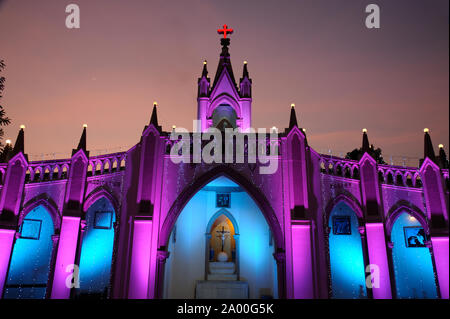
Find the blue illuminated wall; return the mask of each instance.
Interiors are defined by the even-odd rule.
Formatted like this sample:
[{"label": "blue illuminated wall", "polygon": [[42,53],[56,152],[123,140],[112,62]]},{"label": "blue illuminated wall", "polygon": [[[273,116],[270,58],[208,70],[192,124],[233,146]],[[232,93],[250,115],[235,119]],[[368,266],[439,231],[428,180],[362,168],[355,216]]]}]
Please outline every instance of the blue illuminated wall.
[{"label": "blue illuminated wall", "polygon": [[[405,231],[404,227],[416,227],[421,225],[416,219],[407,213],[402,213],[394,223],[391,234],[391,240],[393,243],[392,253],[394,266],[395,278],[397,298],[437,298],[437,293],[432,262],[430,252],[428,247],[408,247],[405,238]],[[420,242],[423,239],[419,238]]]},{"label": "blue illuminated wall", "polygon": [[88,210],[86,216],[86,228],[82,243],[82,247],[80,259],[80,287],[79,294],[84,296],[89,295],[105,296],[110,282],[110,277],[114,240],[114,232],[115,212],[113,207],[108,199],[103,197],[92,204]]},{"label": "blue illuminated wall", "polygon": [[53,245],[51,237],[54,233],[54,225],[51,217],[48,211],[42,206],[38,206],[27,214],[23,221],[20,229],[21,237],[16,240],[13,250],[10,265],[7,282],[4,294],[4,298],[19,299],[41,299],[45,298],[50,266]]},{"label": "blue illuminated wall", "polygon": [[[330,231],[329,238],[330,264],[331,271],[332,293],[332,298],[367,298],[365,282],[365,272],[363,255],[361,239],[358,227],[359,226],[357,216],[353,210],[345,202],[339,202],[333,209],[330,215],[329,222]],[[347,230],[342,222],[347,217],[349,216],[350,226]],[[337,216],[337,222],[333,222]],[[336,234],[340,232],[344,234]]]}]

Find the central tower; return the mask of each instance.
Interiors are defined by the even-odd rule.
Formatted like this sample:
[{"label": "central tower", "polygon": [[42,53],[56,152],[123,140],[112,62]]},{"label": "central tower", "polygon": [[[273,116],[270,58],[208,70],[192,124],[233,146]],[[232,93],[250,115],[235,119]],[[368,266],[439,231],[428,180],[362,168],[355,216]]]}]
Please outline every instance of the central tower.
[{"label": "central tower", "polygon": [[249,76],[246,60],[244,61],[242,77],[240,78],[239,87],[236,82],[231,64],[230,56],[228,48],[230,44],[230,38],[227,38],[227,34],[231,34],[234,29],[228,29],[225,24],[222,29],[217,30],[219,34],[223,34],[221,41],[222,49],[217,69],[212,86],[208,75],[207,64],[204,60],[202,75],[198,80],[198,114],[197,118],[201,123],[201,131],[204,132],[210,127],[215,127],[222,130],[228,127],[238,128],[242,132],[247,132],[251,125],[251,110],[252,96],[251,91],[252,81]]}]

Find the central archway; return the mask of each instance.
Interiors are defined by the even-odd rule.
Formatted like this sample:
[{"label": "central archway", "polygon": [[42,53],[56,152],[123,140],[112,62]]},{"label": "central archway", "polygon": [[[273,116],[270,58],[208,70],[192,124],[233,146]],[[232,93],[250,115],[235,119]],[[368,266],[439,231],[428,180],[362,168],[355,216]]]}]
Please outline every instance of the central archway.
[{"label": "central archway", "polygon": [[[217,166],[201,176],[183,190],[173,204],[164,221],[160,232],[159,241],[159,252],[166,257],[169,244],[169,239],[180,214],[192,198],[205,186],[212,181],[220,177],[224,177],[237,184],[249,197],[258,209],[267,225],[273,240],[273,256],[275,256],[277,285],[276,290],[276,295],[280,298],[285,298],[285,259],[284,238],[281,227],[278,221],[274,211],[270,204],[262,192],[253,185],[249,180],[239,173],[227,166]],[[156,295],[159,299],[163,297],[164,283],[164,274],[165,262],[158,262]]]}]

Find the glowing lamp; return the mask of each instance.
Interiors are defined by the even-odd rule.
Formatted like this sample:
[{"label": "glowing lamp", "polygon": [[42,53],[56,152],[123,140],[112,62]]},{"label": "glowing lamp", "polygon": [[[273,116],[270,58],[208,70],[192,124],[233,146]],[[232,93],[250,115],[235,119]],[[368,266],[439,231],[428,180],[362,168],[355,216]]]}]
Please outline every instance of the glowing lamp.
[{"label": "glowing lamp", "polygon": [[203,63],[205,66],[207,63],[206,59]]},{"label": "glowing lamp", "polygon": [[301,130],[306,133],[306,129],[304,128]]},{"label": "glowing lamp", "polygon": [[439,146],[437,146],[441,149],[445,147],[444,146],[443,144],[439,144]]},{"label": "glowing lamp", "polygon": [[429,131],[429,129],[428,128],[424,128],[423,132],[424,130],[424,133],[428,133]]},{"label": "glowing lamp", "polygon": [[158,104],[155,100],[153,103],[154,106],[157,106]]},{"label": "glowing lamp", "polygon": [[367,129],[365,128],[363,128],[362,131],[363,133],[367,133]]},{"label": "glowing lamp", "polygon": [[242,62],[245,64],[247,64],[247,61]]},{"label": "glowing lamp", "polygon": [[415,222],[416,220],[416,218],[415,217],[410,215],[409,218],[409,219],[411,222]]},{"label": "glowing lamp", "polygon": [[25,129],[25,125],[20,125],[20,129]]},{"label": "glowing lamp", "polygon": [[9,139],[7,139],[6,142],[6,144],[9,144],[7,145],[11,144],[11,140]]},{"label": "glowing lamp", "polygon": [[291,108],[295,108],[295,104],[293,102],[291,105]]},{"label": "glowing lamp", "polygon": [[87,124],[83,124],[83,128],[87,128]]},{"label": "glowing lamp", "polygon": [[173,125],[172,128],[174,131],[176,129],[176,125]]},{"label": "glowing lamp", "polygon": [[278,129],[274,126],[271,128],[272,132],[276,132],[277,130]]}]

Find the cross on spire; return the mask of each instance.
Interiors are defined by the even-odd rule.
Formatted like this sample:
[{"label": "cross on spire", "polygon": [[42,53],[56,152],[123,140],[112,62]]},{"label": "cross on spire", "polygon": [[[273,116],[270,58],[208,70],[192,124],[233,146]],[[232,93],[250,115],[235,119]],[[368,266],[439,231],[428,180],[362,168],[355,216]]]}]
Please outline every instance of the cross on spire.
[{"label": "cross on spire", "polygon": [[225,23],[223,26],[223,29],[219,29],[217,30],[218,34],[222,34],[224,35],[223,38],[226,39],[227,37],[227,33],[230,34],[234,33],[233,32],[233,29],[228,29],[227,25]]}]

